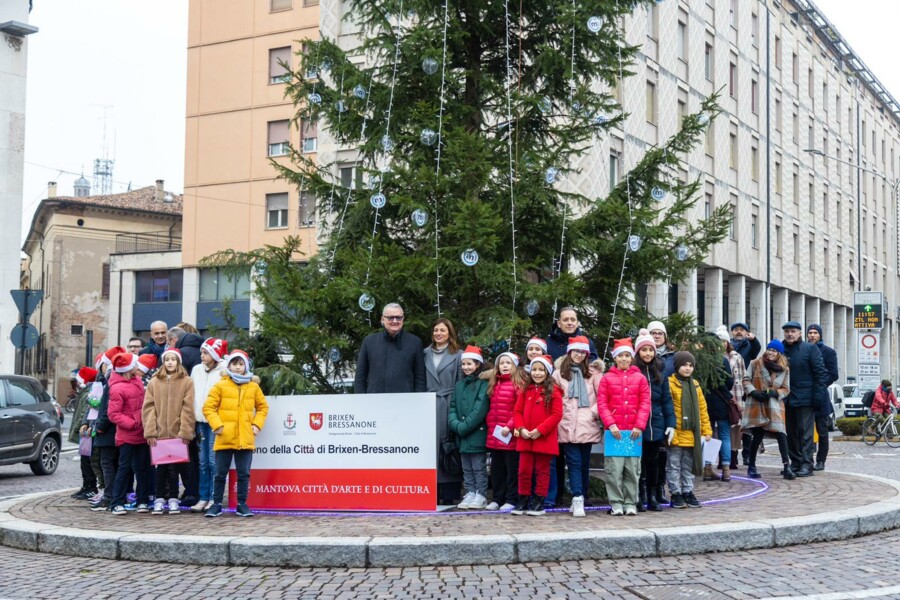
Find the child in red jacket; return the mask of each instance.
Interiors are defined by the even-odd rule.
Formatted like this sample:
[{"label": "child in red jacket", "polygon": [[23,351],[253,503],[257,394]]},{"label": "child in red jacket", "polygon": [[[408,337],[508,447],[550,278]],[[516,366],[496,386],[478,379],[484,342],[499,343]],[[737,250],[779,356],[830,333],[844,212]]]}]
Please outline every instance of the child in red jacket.
[{"label": "child in red jacket", "polygon": [[517,488],[518,466],[518,454],[516,450],[516,438],[512,437],[505,441],[494,434],[498,427],[501,436],[509,436],[514,428],[514,412],[517,388],[516,381],[519,359],[517,355],[511,352],[504,352],[497,357],[496,366],[490,373],[487,391],[491,403],[486,419],[487,431],[487,444],[491,457],[491,467],[490,471],[493,494],[493,501],[487,506],[487,510],[509,510],[515,507]]},{"label": "child in red jacket", "polygon": [[[617,340],[611,353],[615,364],[600,381],[597,394],[598,411],[605,428],[618,440],[624,435],[639,440],[648,421],[651,407],[651,391],[647,379],[633,363],[634,353],[630,338]],[[637,515],[638,488],[641,469],[641,456],[607,456],[604,460],[607,482],[607,489],[612,515]]]},{"label": "child in red jacket", "polygon": [[[551,356],[545,355],[533,359],[530,364],[530,382],[526,389],[518,393],[514,413],[514,433],[519,454],[518,486],[519,498],[511,513],[515,515],[527,514],[533,516],[544,515],[544,499],[549,487],[551,458],[559,453],[557,428],[562,416],[562,391],[552,383],[553,362]],[[532,475],[535,479],[534,495],[532,492]]]}]

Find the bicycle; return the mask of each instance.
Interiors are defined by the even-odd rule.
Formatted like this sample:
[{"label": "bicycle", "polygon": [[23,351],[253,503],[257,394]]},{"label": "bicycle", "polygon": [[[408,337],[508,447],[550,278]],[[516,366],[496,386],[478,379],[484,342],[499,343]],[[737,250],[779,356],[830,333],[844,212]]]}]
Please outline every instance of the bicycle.
[{"label": "bicycle", "polygon": [[885,417],[882,423],[879,424],[878,420],[872,415],[864,421],[862,427],[862,436],[863,440],[867,445],[872,446],[877,443],[878,439],[882,437],[888,446],[892,448],[900,448],[900,417],[896,412],[892,407],[890,415]]}]

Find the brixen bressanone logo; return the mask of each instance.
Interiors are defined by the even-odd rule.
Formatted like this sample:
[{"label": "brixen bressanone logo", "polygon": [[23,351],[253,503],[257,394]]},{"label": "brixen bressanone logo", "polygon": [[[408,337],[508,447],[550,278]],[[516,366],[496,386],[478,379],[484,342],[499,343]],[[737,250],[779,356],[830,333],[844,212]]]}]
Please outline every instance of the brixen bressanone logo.
[{"label": "brixen bressanone logo", "polygon": [[321,429],[324,422],[323,413],[309,413],[309,424],[312,430],[317,431]]}]

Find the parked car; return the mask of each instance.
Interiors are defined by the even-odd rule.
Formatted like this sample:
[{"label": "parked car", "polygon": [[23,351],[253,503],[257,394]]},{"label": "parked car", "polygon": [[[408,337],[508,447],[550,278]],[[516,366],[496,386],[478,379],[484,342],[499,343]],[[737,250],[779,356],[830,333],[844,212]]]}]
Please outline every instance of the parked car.
[{"label": "parked car", "polygon": [[61,431],[61,421],[62,409],[35,378],[16,375],[0,375],[0,465],[27,463],[35,475],[49,475],[55,472],[59,463],[62,436]]},{"label": "parked car", "polygon": [[845,416],[845,409],[842,386],[836,384],[832,384],[827,389],[834,412],[829,423],[829,430],[834,431],[837,429],[836,424],[836,420]]},{"label": "parked car", "polygon": [[843,399],[844,417],[863,417],[867,416],[867,410],[863,405],[861,396],[858,391],[858,386],[854,383],[849,383],[842,386],[844,399]]}]

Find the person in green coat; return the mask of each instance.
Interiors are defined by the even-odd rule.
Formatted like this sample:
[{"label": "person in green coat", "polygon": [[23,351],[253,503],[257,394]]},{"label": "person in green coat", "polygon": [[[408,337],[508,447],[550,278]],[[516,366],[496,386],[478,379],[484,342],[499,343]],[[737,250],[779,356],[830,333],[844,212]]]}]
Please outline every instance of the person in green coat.
[{"label": "person in green coat", "polygon": [[483,365],[483,359],[480,348],[468,345],[461,356],[461,368],[464,378],[456,383],[449,409],[448,428],[458,436],[463,473],[465,495],[462,502],[456,506],[461,509],[484,509],[487,504],[487,492],[488,478],[486,462],[487,456],[486,440],[487,436],[485,420],[489,407],[489,402],[487,394],[488,381],[478,377]]}]

